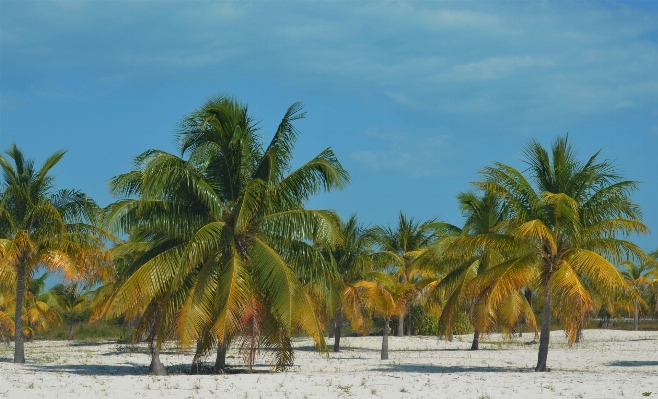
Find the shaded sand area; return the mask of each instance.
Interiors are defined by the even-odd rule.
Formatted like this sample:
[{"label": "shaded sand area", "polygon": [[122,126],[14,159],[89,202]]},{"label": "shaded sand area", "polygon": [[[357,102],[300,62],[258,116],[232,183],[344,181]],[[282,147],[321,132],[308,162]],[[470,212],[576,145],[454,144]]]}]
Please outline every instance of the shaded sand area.
[{"label": "shaded sand area", "polygon": [[[193,358],[190,352],[183,353],[174,347],[166,348],[160,358],[172,375],[164,377],[146,375],[149,359],[144,346],[130,346],[107,342],[82,342],[40,341],[26,344],[27,365],[12,364],[13,346],[0,346],[0,397],[17,398],[87,398],[91,397],[184,398],[319,398],[329,397],[390,398],[596,398],[638,398],[651,391],[650,397],[658,397],[658,332],[586,330],[581,344],[568,349],[563,332],[553,332],[548,361],[552,371],[548,373],[534,373],[532,368],[536,362],[538,344],[526,345],[532,338],[531,333],[505,342],[500,335],[485,336],[479,352],[468,351],[470,336],[457,336],[453,342],[438,341],[436,337],[390,337],[390,361],[379,361],[381,337],[342,338],[343,350],[338,354],[330,353],[328,358],[314,351],[310,340],[296,340],[296,366],[286,373],[271,373],[263,362],[253,374],[210,375],[201,376],[184,374]],[[235,351],[230,351],[227,363],[240,368],[241,362]]]}]

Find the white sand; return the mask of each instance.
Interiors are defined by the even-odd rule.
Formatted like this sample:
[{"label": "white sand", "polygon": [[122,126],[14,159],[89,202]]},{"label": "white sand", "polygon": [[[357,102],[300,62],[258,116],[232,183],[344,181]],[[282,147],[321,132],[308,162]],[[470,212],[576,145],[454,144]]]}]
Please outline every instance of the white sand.
[{"label": "white sand", "polygon": [[[536,362],[538,345],[523,345],[532,339],[531,333],[506,343],[499,335],[486,336],[479,352],[470,351],[470,336],[459,336],[451,343],[428,337],[390,337],[390,361],[379,361],[381,337],[342,338],[343,349],[339,354],[330,353],[328,358],[313,351],[310,340],[296,340],[296,366],[289,372],[273,374],[263,362],[257,373],[219,376],[198,376],[181,374],[189,367],[192,356],[172,348],[164,350],[161,359],[173,375],[160,377],[146,375],[149,359],[145,347],[129,347],[112,343],[77,343],[42,341],[26,344],[27,365],[13,365],[13,346],[0,346],[0,397],[19,398],[88,398],[92,397],[195,398],[312,398],[332,397],[397,398],[551,398],[556,397],[579,398],[640,398],[644,392],[652,392],[651,397],[658,397],[658,332],[586,330],[583,343],[568,349],[563,332],[553,332],[548,362],[552,372],[535,374],[532,370]],[[240,365],[239,357],[228,357],[229,365]],[[237,356],[233,350],[228,356]]]}]

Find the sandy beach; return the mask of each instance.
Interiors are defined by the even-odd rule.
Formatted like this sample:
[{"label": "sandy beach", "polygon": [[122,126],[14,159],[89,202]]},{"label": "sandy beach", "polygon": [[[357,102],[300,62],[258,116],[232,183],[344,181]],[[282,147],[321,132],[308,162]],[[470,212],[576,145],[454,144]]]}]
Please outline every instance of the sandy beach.
[{"label": "sandy beach", "polygon": [[[207,375],[185,375],[192,357],[190,352],[183,352],[174,346],[164,349],[161,359],[172,375],[164,377],[146,375],[149,359],[144,346],[131,346],[109,342],[36,341],[26,345],[26,365],[12,364],[12,346],[1,346],[0,351],[0,397],[17,398],[85,398],[89,397],[198,398],[227,397],[234,398],[312,398],[335,397],[410,398],[597,398],[642,397],[643,392],[658,396],[658,332],[586,330],[583,343],[568,349],[563,332],[553,332],[549,355],[550,373],[536,373],[531,370],[536,361],[537,344],[525,344],[533,339],[530,333],[506,342],[499,334],[484,338],[480,351],[468,351],[470,336],[457,336],[453,342],[438,341],[436,337],[390,337],[390,361],[379,361],[380,337],[348,337],[342,339],[343,349],[340,353],[320,354],[314,351],[310,340],[296,340],[296,365],[286,373],[271,373],[265,362],[259,363],[256,372],[251,374]],[[229,365],[240,367],[241,361],[233,349],[226,359]]]}]

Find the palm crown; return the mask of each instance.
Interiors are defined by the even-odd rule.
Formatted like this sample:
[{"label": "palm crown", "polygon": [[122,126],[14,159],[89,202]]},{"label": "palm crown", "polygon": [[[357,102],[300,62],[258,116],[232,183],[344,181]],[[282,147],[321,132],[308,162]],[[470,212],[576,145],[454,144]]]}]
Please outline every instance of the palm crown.
[{"label": "palm crown", "polygon": [[525,148],[524,155],[528,165],[527,176],[512,167],[499,163],[482,171],[485,180],[476,184],[503,198],[510,214],[500,229],[501,234],[489,240],[491,245],[503,249],[514,247],[522,249],[523,254],[493,269],[492,273],[507,290],[499,290],[499,295],[509,295],[523,285],[538,286],[543,292],[542,329],[537,371],[545,371],[553,300],[560,303],[559,310],[571,342],[575,340],[585,315],[594,309],[593,295],[598,292],[617,293],[627,292],[627,283],[611,262],[617,262],[624,258],[646,259],[644,252],[634,244],[621,238],[629,234],[647,233],[648,229],[640,222],[640,208],[629,199],[629,194],[637,188],[637,182],[622,180],[611,163],[598,160],[598,152],[584,162],[578,160],[566,136],[557,138],[549,152],[534,140]]},{"label": "palm crown", "polygon": [[[276,365],[283,368],[293,360],[290,339],[293,329],[300,328],[312,334],[321,347],[324,343],[312,304],[300,278],[323,261],[312,242],[331,242],[339,239],[332,212],[303,209],[303,204],[309,196],[322,191],[342,188],[349,178],[329,148],[296,170],[290,171],[290,162],[297,134],[292,122],[303,117],[301,104],[295,103],[287,111],[268,147],[263,148],[246,108],[231,98],[221,97],[211,101],[184,120],[179,137],[182,158],[159,151],[150,151],[137,158],[138,170],[115,178],[112,183],[114,193],[139,198],[120,201],[112,208],[110,220],[129,233],[159,238],[161,242],[168,242],[161,252],[145,263],[126,281],[115,297],[112,315],[137,305],[140,295],[152,298],[177,292],[187,284],[185,300],[180,306],[176,324],[177,334],[182,343],[199,342],[198,353],[208,350],[213,343],[223,344],[225,340],[241,336],[243,352],[248,364],[253,364],[256,347],[275,347]],[[325,272],[320,266],[315,272],[321,275]]]},{"label": "palm crown", "polygon": [[67,278],[82,279],[93,278],[100,269],[108,265],[104,250],[104,235],[97,225],[98,208],[94,202],[81,192],[73,190],[54,191],[54,177],[48,172],[61,160],[65,153],[61,150],[50,156],[38,170],[33,161],[25,158],[22,152],[14,145],[7,151],[8,159],[0,155],[0,165],[4,173],[4,181],[0,193],[0,278],[13,278],[16,286],[14,321],[16,332],[14,362],[24,363],[24,353],[22,313],[26,279],[41,265],[49,270],[62,270]]}]

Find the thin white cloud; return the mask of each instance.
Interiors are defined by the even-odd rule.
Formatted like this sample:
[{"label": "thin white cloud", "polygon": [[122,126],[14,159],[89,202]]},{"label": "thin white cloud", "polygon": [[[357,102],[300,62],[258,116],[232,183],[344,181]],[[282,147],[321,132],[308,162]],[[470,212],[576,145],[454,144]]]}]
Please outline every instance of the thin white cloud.
[{"label": "thin white cloud", "polygon": [[443,175],[449,171],[446,160],[450,158],[452,153],[448,144],[449,134],[439,135],[415,134],[411,131],[397,130],[370,130],[362,133],[369,148],[355,151],[350,154],[351,160],[371,171],[392,171],[416,178],[421,177]]},{"label": "thin white cloud", "polygon": [[[4,58],[19,68],[47,68],[49,72],[102,62],[102,68],[119,68],[137,78],[125,80],[134,84],[155,84],[179,81],[204,83],[208,75],[229,79],[245,76],[260,76],[286,86],[317,91],[332,91],[349,98],[355,92],[377,92],[402,106],[434,113],[443,119],[469,112],[472,118],[487,117],[496,111],[503,118],[517,118],[519,111],[533,117],[558,113],[574,116],[608,112],[617,109],[657,106],[658,100],[652,98],[652,82],[658,60],[658,45],[644,36],[656,29],[657,15],[630,7],[591,3],[525,3],[513,6],[496,2],[425,3],[299,2],[255,3],[227,2],[172,2],[156,8],[151,2],[86,2],[70,9],[47,3],[43,6],[9,4],[4,14],[21,17],[2,16],[1,37]],[[520,98],[526,106],[519,110]]]},{"label": "thin white cloud", "polygon": [[548,58],[544,57],[522,56],[499,56],[495,57],[489,57],[479,61],[465,64],[454,65],[448,73],[434,75],[436,79],[442,81],[451,80],[466,81],[470,80],[475,81],[492,80],[514,76],[514,75],[530,68],[549,68],[555,65],[555,62]]}]

